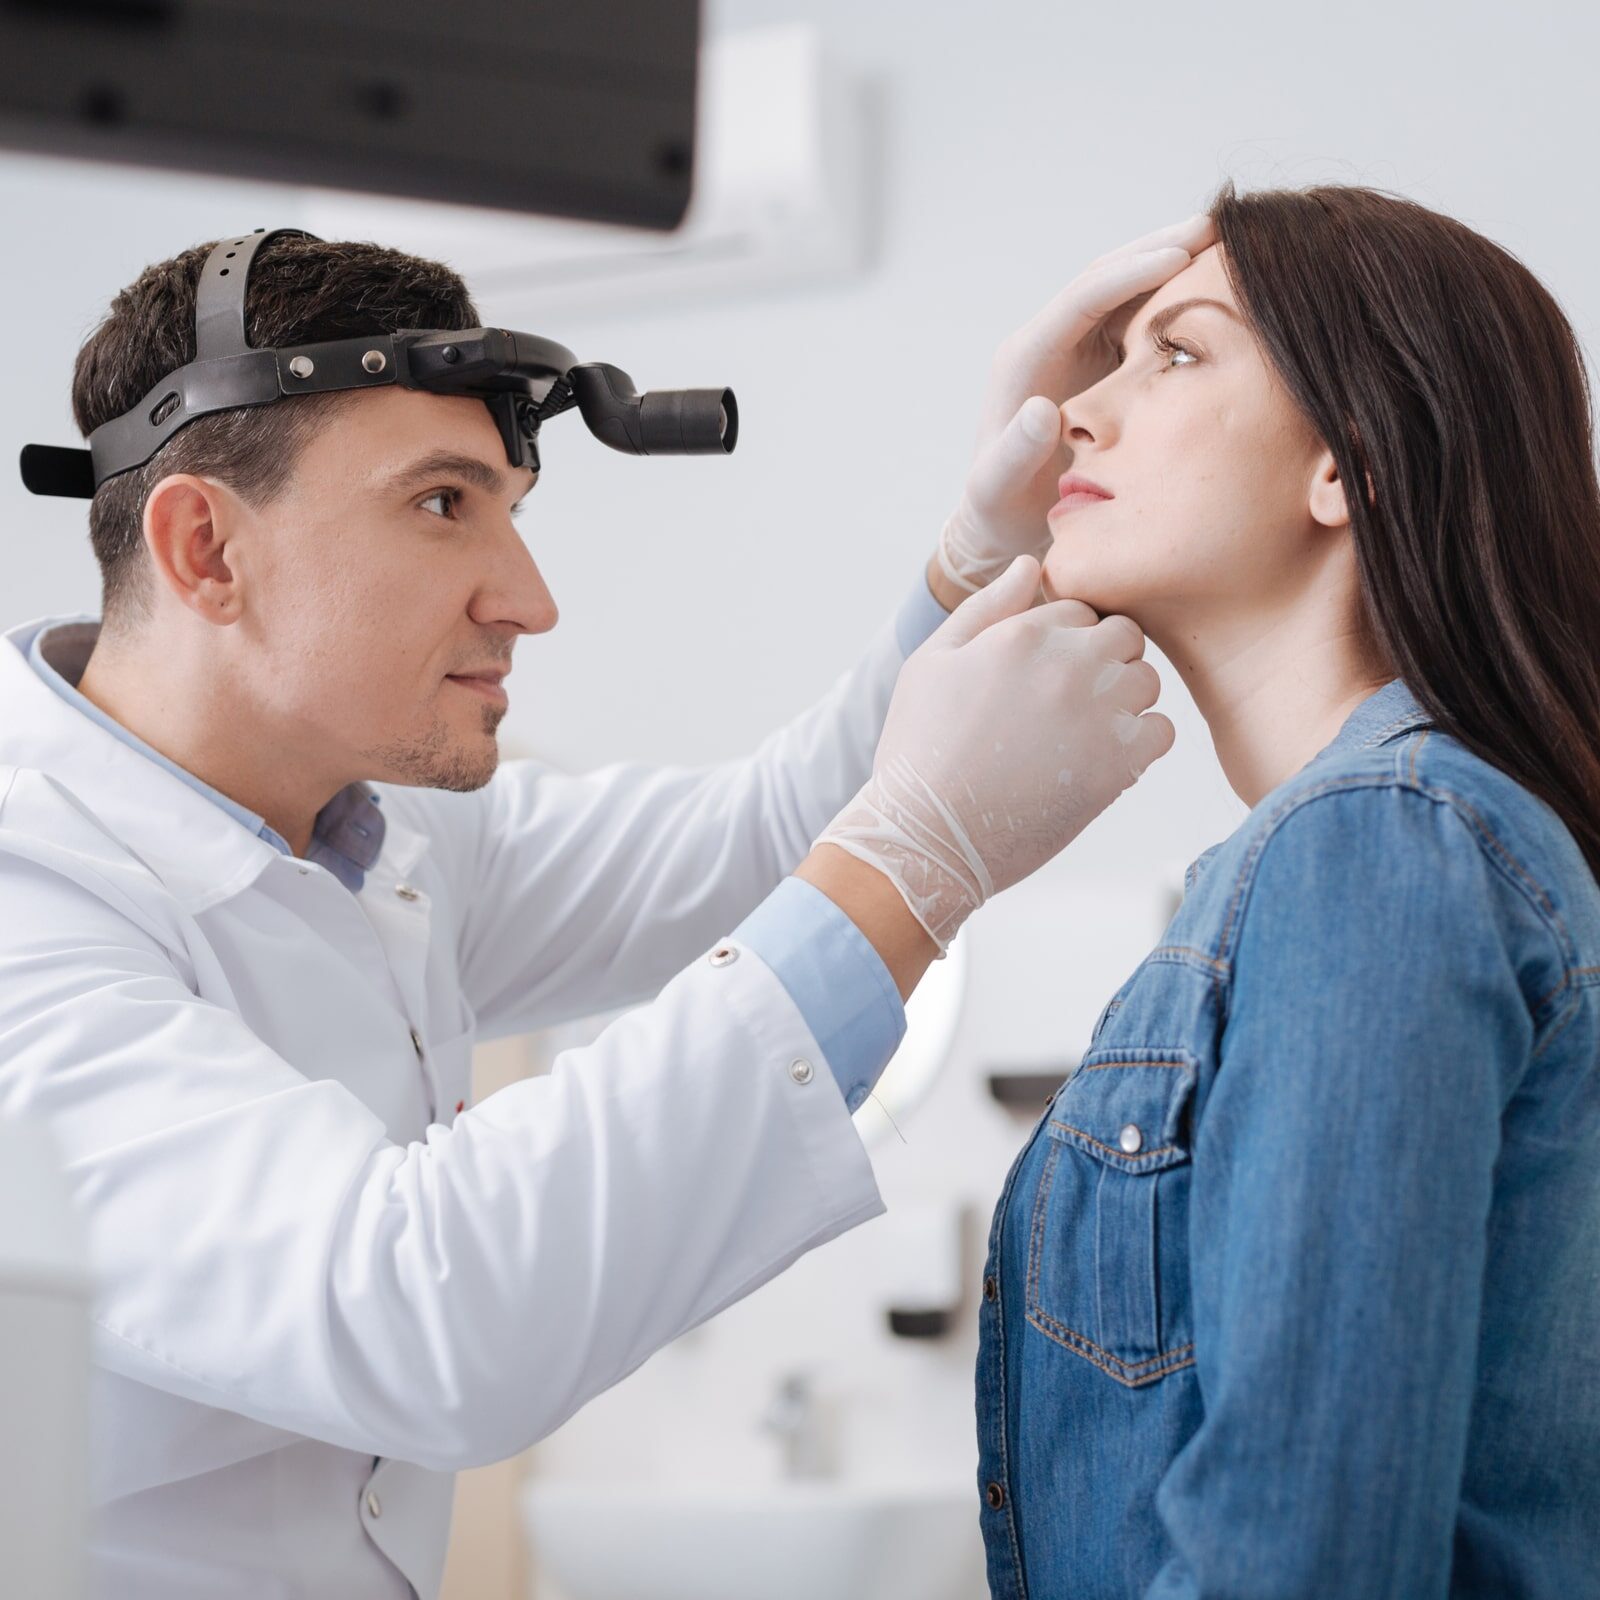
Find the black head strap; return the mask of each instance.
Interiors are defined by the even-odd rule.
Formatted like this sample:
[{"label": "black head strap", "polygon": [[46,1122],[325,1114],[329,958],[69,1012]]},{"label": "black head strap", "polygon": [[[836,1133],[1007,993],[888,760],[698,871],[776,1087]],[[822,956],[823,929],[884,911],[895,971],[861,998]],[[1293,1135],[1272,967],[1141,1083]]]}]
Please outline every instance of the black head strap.
[{"label": "black head strap", "polygon": [[246,294],[249,272],[257,251],[271,239],[284,234],[315,238],[301,229],[281,228],[271,230],[257,229],[242,238],[221,240],[206,257],[197,286],[195,315],[196,347],[194,361],[201,362],[250,350],[246,329]]}]

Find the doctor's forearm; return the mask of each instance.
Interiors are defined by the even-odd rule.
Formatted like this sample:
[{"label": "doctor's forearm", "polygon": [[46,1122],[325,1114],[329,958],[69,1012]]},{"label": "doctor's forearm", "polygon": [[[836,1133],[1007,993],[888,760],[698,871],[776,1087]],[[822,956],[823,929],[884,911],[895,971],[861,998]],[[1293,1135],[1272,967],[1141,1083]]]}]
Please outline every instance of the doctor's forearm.
[{"label": "doctor's forearm", "polygon": [[833,844],[816,845],[793,874],[822,892],[847,915],[878,954],[893,979],[903,1001],[910,995],[938,953],[938,946],[912,914],[900,894],[888,877]]}]

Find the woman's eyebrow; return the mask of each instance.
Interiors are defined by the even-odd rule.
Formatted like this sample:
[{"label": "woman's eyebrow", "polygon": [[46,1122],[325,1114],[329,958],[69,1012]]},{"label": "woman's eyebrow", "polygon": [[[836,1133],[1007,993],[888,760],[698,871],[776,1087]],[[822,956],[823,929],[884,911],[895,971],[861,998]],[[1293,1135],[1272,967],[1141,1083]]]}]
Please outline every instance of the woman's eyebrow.
[{"label": "woman's eyebrow", "polygon": [[[1200,307],[1208,307],[1220,310],[1238,323],[1242,320],[1235,309],[1224,302],[1208,297],[1191,297],[1163,308],[1148,319],[1144,332],[1154,337],[1162,336],[1177,317],[1188,310]],[[1119,360],[1123,359],[1123,347],[1120,343],[1115,352]]]}]

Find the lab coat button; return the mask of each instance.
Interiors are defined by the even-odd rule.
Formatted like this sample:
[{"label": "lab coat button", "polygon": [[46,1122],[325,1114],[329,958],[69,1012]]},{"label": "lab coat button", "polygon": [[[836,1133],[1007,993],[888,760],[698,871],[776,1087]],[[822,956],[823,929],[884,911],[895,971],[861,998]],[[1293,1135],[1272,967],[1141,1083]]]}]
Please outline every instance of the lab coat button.
[{"label": "lab coat button", "polygon": [[408,883],[401,882],[396,885],[395,892],[401,898],[408,901],[416,901],[419,897],[419,891]]},{"label": "lab coat button", "polygon": [[730,964],[738,959],[739,952],[737,948],[731,945],[723,944],[715,948],[708,957],[709,964],[715,967],[722,967]]},{"label": "lab coat button", "polygon": [[369,1490],[365,1498],[366,1508],[371,1518],[376,1520],[382,1517],[382,1507],[380,1499],[376,1492]]},{"label": "lab coat button", "polygon": [[809,1083],[813,1076],[813,1068],[809,1061],[803,1058],[797,1058],[790,1064],[789,1071],[790,1076],[797,1084],[804,1085]]},{"label": "lab coat button", "polygon": [[1129,1123],[1120,1130],[1118,1140],[1120,1148],[1125,1154],[1134,1155],[1139,1152],[1143,1144],[1143,1137],[1141,1129],[1135,1124]]},{"label": "lab coat button", "polygon": [[310,866],[303,863],[297,863],[297,870],[300,875],[308,875],[311,870]]},{"label": "lab coat button", "polygon": [[423,1055],[423,1042],[421,1036],[414,1027],[410,1029],[410,1036],[416,1053],[420,1060]]}]

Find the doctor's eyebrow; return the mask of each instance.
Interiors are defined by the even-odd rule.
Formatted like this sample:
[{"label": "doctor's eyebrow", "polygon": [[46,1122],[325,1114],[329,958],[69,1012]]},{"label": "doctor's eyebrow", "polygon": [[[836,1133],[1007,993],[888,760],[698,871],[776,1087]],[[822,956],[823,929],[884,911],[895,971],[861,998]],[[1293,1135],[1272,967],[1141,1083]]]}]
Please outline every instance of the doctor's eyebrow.
[{"label": "doctor's eyebrow", "polygon": [[[1153,337],[1163,337],[1173,321],[1184,312],[1197,307],[1210,307],[1222,311],[1236,322],[1243,322],[1235,309],[1224,302],[1208,297],[1191,297],[1163,308],[1149,319],[1145,329],[1146,334]],[[1120,361],[1123,357],[1123,346],[1120,341],[1115,351]],[[1124,340],[1128,333],[1124,329]]]},{"label": "doctor's eyebrow", "polygon": [[[439,450],[422,457],[402,468],[386,480],[385,487],[392,491],[400,491],[440,477],[458,478],[492,495],[503,493],[506,483],[505,474],[481,459],[446,450]],[[538,482],[535,474],[531,487]]]}]

